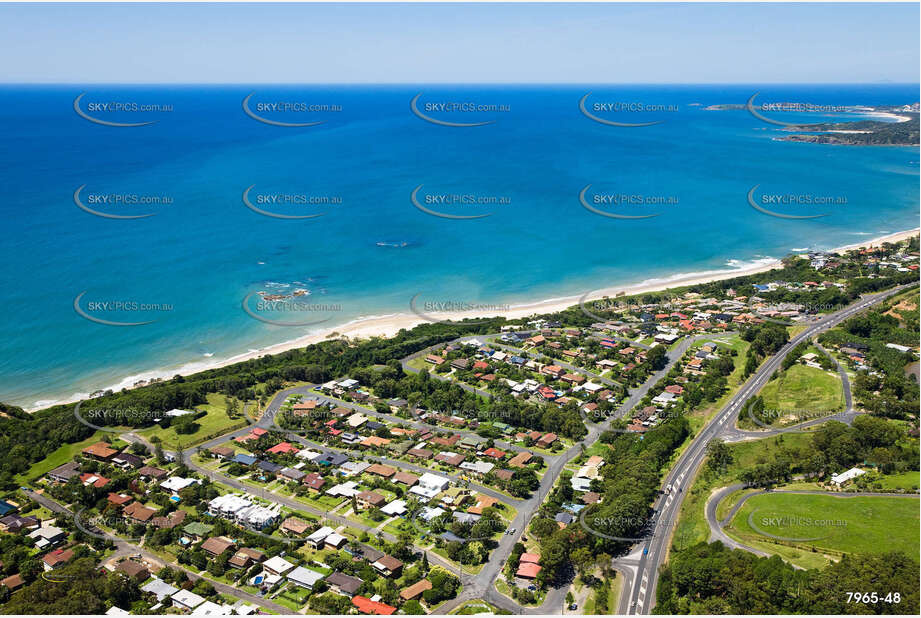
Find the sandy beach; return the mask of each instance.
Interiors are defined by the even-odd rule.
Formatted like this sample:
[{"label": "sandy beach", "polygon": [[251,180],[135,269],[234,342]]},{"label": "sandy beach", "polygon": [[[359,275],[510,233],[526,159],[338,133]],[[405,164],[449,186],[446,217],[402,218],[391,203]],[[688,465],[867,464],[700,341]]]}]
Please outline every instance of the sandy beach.
[{"label": "sandy beach", "polygon": [[[363,318],[320,332],[227,358],[194,362],[175,368],[133,375],[106,387],[115,390],[134,387],[135,382],[157,378],[169,378],[175,375],[189,375],[208,369],[223,367],[262,356],[275,354],[321,342],[331,338],[358,339],[393,336],[402,329],[409,329],[427,321],[461,320],[479,317],[493,317],[500,316],[513,319],[563,310],[580,302],[615,296],[622,293],[627,296],[698,284],[768,271],[781,266],[780,260],[770,260],[740,268],[715,270],[647,280],[633,284],[598,289],[581,296],[568,296],[519,305],[513,305],[504,310],[482,311],[424,312],[429,320],[414,313],[402,313]],[[833,249],[830,253],[843,252],[854,248],[879,246],[887,242],[897,242],[919,234],[919,227]],[[35,407],[27,408],[32,411],[56,404],[70,403],[86,398],[87,394],[76,394],[66,400],[37,402]]]}]

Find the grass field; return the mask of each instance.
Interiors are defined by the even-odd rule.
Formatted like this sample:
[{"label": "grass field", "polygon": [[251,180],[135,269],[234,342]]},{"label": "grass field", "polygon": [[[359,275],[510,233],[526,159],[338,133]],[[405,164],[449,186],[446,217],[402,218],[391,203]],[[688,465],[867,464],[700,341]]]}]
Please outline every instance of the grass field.
[{"label": "grass field", "polygon": [[843,410],[844,404],[843,390],[839,376],[818,369],[800,364],[796,364],[781,373],[779,377],[769,382],[761,391],[765,410],[802,410],[835,412]]},{"label": "grass field", "polygon": [[159,437],[166,449],[175,448],[180,441],[185,448],[204,441],[207,436],[213,436],[228,432],[235,428],[244,426],[247,422],[241,417],[230,419],[225,411],[224,396],[215,393],[207,394],[208,403],[196,407],[196,409],[207,411],[206,415],[194,421],[200,426],[194,433],[178,435],[173,426],[163,429],[158,425],[136,432],[149,440],[155,436]]},{"label": "grass field", "polygon": [[46,474],[49,471],[69,461],[84,448],[101,440],[104,433],[97,431],[90,437],[83,441],[69,444],[64,444],[44,459],[32,465],[26,473],[15,476],[15,483],[23,484],[29,479]]},{"label": "grass field", "polygon": [[804,550],[808,554],[799,558],[787,557],[792,563],[808,568],[814,566],[818,556],[808,555],[812,550],[851,553],[882,553],[914,547],[919,545],[919,511],[917,498],[860,496],[846,497],[831,495],[788,494],[776,492],[754,496],[747,500],[726,529],[727,533],[741,541],[758,543],[755,547],[764,547],[760,542],[766,542],[771,551],[777,551],[777,547],[765,533],[792,539],[815,539],[810,541],[795,540],[784,544]]},{"label": "grass field", "polygon": [[737,481],[740,473],[749,467],[770,461],[773,457],[780,445],[791,447],[805,447],[810,444],[812,437],[806,434],[791,433],[761,440],[731,444],[730,448],[733,456],[733,463],[720,473],[711,472],[703,465],[702,472],[696,479],[686,496],[674,534],[673,543],[678,550],[684,549],[709,538],[709,528],[705,519],[704,509],[707,500],[714,488],[727,486]]}]

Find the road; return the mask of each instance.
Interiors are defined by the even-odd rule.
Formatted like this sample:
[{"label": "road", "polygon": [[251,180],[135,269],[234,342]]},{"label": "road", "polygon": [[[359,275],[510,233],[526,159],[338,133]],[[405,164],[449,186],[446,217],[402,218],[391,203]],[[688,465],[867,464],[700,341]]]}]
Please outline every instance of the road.
[{"label": "road", "polygon": [[[278,614],[291,614],[296,613],[288,608],[258,596],[192,571],[177,563],[170,563],[160,556],[150,552],[138,545],[132,543],[112,534],[100,530],[93,533],[103,536],[115,544],[116,550],[106,561],[122,557],[139,555],[148,562],[161,564],[168,563],[170,567],[182,570],[193,581],[204,579],[212,584],[217,592],[229,595],[266,609]],[[65,506],[43,494],[39,494],[31,490],[22,490],[28,497],[52,511],[74,518],[73,512]]]},{"label": "road", "polygon": [[523,608],[514,601],[498,592],[493,585],[501,572],[515,544],[519,541],[531,519],[555,484],[566,464],[581,454],[583,450],[596,442],[603,431],[607,430],[615,420],[621,418],[636,406],[655,384],[665,377],[673,365],[680,360],[691,346],[699,340],[715,338],[722,335],[706,334],[684,340],[667,354],[667,363],[664,368],[650,375],[640,387],[632,391],[613,416],[602,423],[587,423],[588,433],[582,440],[548,463],[548,468],[535,495],[518,506],[518,514],[510,526],[517,531],[503,536],[498,547],[493,550],[489,561],[457,598],[439,607],[436,613],[446,614],[466,601],[479,598],[515,613],[532,614],[554,614],[562,611],[569,583],[549,589],[542,605],[535,607]]},{"label": "road", "polygon": [[811,338],[875,304],[907,288],[910,284],[897,287],[891,290],[865,296],[858,301],[839,311],[826,315],[810,324],[807,328],[795,336],[774,355],[764,362],[727,403],[699,433],[679,458],[664,480],[662,486],[673,486],[672,492],[661,494],[654,505],[655,523],[652,535],[641,544],[645,552],[641,557],[637,566],[638,575],[634,580],[632,589],[624,588],[617,613],[629,614],[638,613],[648,614],[654,606],[658,571],[668,556],[672,531],[679,515],[684,496],[684,489],[690,486],[706,454],[706,448],[709,442],[735,427],[739,413],[748,399],[758,393],[780,367],[783,359],[796,345]]}]

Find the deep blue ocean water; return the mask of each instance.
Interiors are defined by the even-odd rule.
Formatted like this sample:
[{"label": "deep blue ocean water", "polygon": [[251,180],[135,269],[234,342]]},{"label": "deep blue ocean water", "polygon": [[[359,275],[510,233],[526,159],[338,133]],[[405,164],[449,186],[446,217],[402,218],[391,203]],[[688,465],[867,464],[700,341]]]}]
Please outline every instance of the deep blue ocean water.
[{"label": "deep blue ocean water", "polygon": [[[774,141],[780,130],[742,110],[705,111],[707,104],[743,103],[759,89],[758,102],[791,101],[833,105],[907,104],[918,100],[917,85],[831,86],[771,86],[287,87],[218,87],[0,86],[0,172],[4,226],[2,284],[7,316],[0,324],[0,400],[30,407],[116,384],[128,376],[169,373],[182,365],[215,361],[362,317],[410,311],[409,300],[418,294],[418,308],[429,302],[522,303],[678,274],[726,268],[786,254],[795,248],[831,248],[918,226],[918,149],[813,145]],[[312,293],[294,300],[332,305],[334,309],[301,313],[253,310],[283,322],[327,320],[321,324],[285,328],[256,320],[241,309],[243,297],[261,291],[285,294],[301,287]],[[848,203],[825,206],[771,206],[782,213],[829,214],[817,220],[788,220],[762,215],[747,205],[746,194],[756,184],[760,193],[845,197]],[[339,106],[341,111],[260,113],[275,121],[325,120],[324,124],[294,129],[261,123],[245,115],[240,102],[253,91],[251,103],[284,101]],[[85,184],[81,200],[106,193],[169,196],[173,203],[153,205],[90,205],[101,213],[156,215],[131,221],[97,217],[76,207],[73,192]],[[170,104],[168,112],[87,112],[114,122],[158,121],[146,127],[100,126],[76,115],[73,100],[83,92],[82,111],[104,101]],[[448,127],[427,122],[412,114],[409,101],[421,91],[419,103],[468,102],[505,106],[491,112],[424,112],[450,122],[494,122],[478,127]],[[660,215],[641,220],[607,219],[582,207],[578,193],[590,183],[589,195],[618,194],[665,200],[663,204],[596,205],[610,213]],[[647,112],[597,111],[599,117],[630,123],[663,120],[654,126],[626,128],[597,123],[579,112],[578,102],[590,90],[589,102],[621,102],[667,106]],[[257,195],[336,196],[337,204],[256,205]],[[444,205],[425,200],[439,194],[507,198],[511,203]],[[790,123],[850,119],[838,114],[764,112]],[[243,205],[242,192],[252,184],[251,203],[276,214],[326,214],[313,219],[281,219],[260,215]],[[90,303],[105,301],[169,305],[156,311],[98,309]],[[413,206],[409,196],[418,185],[421,205],[450,215],[490,214],[467,221],[435,217]],[[83,292],[79,305],[88,315],[112,321],[156,321],[135,327],[103,325],[81,317],[74,309],[74,297]]]}]

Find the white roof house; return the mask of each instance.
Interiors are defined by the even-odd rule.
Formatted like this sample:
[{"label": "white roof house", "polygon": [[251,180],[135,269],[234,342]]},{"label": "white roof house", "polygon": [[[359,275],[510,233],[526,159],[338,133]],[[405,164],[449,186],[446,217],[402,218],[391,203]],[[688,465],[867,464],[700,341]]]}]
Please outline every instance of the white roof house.
[{"label": "white roof house", "polygon": [[172,595],[173,606],[191,610],[205,602],[204,598],[187,590],[180,590]]},{"label": "white roof house", "polygon": [[306,448],[299,451],[296,455],[298,458],[312,461],[321,456],[322,453]]},{"label": "white roof house", "polygon": [[446,512],[446,510],[440,507],[430,508],[432,507],[423,507],[419,515],[423,520],[427,522],[438,517]]},{"label": "white roof house", "polygon": [[584,477],[575,476],[571,478],[571,485],[574,491],[583,492],[589,491],[590,487],[591,480]]},{"label": "white roof house", "polygon": [[381,510],[384,514],[392,516],[403,515],[406,511],[406,502],[403,500],[394,500],[383,507]]},{"label": "white roof house", "polygon": [[479,461],[473,462],[468,462],[466,461],[461,463],[459,467],[473,472],[475,473],[484,475],[490,472],[495,466],[493,463]]},{"label": "white roof house", "polygon": [[308,536],[306,540],[309,543],[315,546],[319,546],[323,542],[326,537],[334,533],[334,529],[328,526],[323,526]]},{"label": "white roof house", "polygon": [[356,412],[347,418],[346,421],[349,427],[354,429],[359,427],[368,421],[368,417]]},{"label": "white roof house", "polygon": [[865,471],[858,468],[852,468],[844,472],[831,477],[831,483],[839,486],[848,481],[858,477],[866,473]]},{"label": "white roof house", "polygon": [[325,575],[321,573],[298,566],[294,570],[287,574],[288,581],[305,588],[312,589],[315,584],[325,578]]},{"label": "white roof house", "polygon": [[353,476],[364,472],[371,464],[364,461],[349,461],[339,466],[339,472],[344,476]]},{"label": "white roof house", "polygon": [[116,606],[112,606],[110,609],[105,612],[105,615],[111,616],[122,615],[130,615],[130,612],[127,611]]},{"label": "white roof house", "polygon": [[167,479],[160,483],[160,487],[174,492],[178,492],[193,484],[202,482],[199,480],[190,478],[186,478],[175,476]]},{"label": "white roof house", "polygon": [[295,567],[295,565],[284,559],[279,556],[275,556],[262,563],[263,568],[271,573],[281,575],[289,571]]},{"label": "white roof house", "polygon": [[349,481],[336,485],[327,491],[327,494],[334,496],[352,497],[353,496],[360,492],[358,485],[355,481]]},{"label": "white roof house", "polygon": [[342,547],[348,540],[347,538],[339,534],[334,532],[326,537],[324,541],[326,545],[334,547],[338,549]]},{"label": "white roof house", "polygon": [[219,605],[210,601],[206,601],[191,611],[191,615],[230,615],[232,611],[231,607],[227,606]]},{"label": "white roof house", "polygon": [[347,389],[356,387],[360,384],[358,380],[354,379],[345,379],[339,382],[338,381],[338,386]]},{"label": "white roof house", "polygon": [[170,597],[174,594],[179,591],[179,589],[158,578],[155,577],[147,584],[141,587],[141,590],[155,595],[158,601],[163,601],[165,598]]},{"label": "white roof house", "polygon": [[439,492],[446,490],[450,483],[449,479],[441,476],[430,473],[424,473],[419,479],[418,483],[410,489],[410,493],[418,495],[427,500],[434,498]]}]

